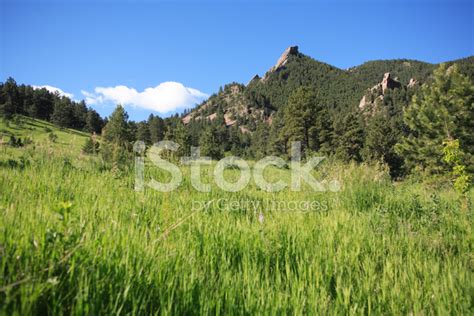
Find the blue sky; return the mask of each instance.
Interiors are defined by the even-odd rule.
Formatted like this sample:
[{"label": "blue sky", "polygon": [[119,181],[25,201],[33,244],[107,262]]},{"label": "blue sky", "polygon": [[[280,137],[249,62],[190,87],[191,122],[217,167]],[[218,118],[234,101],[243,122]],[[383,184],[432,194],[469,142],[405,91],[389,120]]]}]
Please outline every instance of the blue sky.
[{"label": "blue sky", "polygon": [[435,63],[474,55],[474,1],[402,1],[390,0],[349,2],[341,1],[106,1],[0,1],[0,81],[12,76],[17,82],[39,86],[48,85],[73,95],[74,99],[87,99],[89,104],[103,115],[109,115],[117,101],[124,102],[132,120],[144,119],[152,112],[165,116],[191,106],[217,90],[220,86],[233,81],[245,83],[256,74],[264,74],[275,62],[287,46],[298,45],[304,54],[342,68],[347,68],[375,59],[409,58]]}]

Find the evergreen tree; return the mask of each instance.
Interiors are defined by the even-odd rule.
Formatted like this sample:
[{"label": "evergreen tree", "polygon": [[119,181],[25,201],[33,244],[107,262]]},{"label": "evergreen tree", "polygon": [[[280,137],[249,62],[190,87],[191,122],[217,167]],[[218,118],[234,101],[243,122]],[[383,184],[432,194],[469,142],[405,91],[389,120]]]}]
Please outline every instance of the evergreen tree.
[{"label": "evergreen tree", "polygon": [[92,109],[89,109],[86,115],[85,124],[85,128],[84,126],[85,131],[89,132],[90,133],[94,133],[99,134],[104,126],[104,121],[96,111]]},{"label": "evergreen tree", "polygon": [[86,121],[88,110],[84,100],[83,100],[79,102],[74,102],[72,103],[73,113],[73,119],[72,126],[69,126],[76,129],[83,130],[86,124]]},{"label": "evergreen tree", "polygon": [[229,142],[229,136],[228,129],[225,123],[225,119],[223,110],[218,108],[215,119],[211,122],[215,127],[217,134],[218,139],[217,144],[217,145],[221,147],[222,151],[225,152],[230,150],[232,146]]},{"label": "evergreen tree", "polygon": [[246,144],[244,140],[244,136],[240,130],[239,126],[234,125],[229,127],[228,132],[228,140],[230,147],[230,151],[232,155],[236,156],[241,157],[245,155],[245,150],[248,145],[249,144]]},{"label": "evergreen tree", "polygon": [[168,129],[164,139],[173,141],[179,144],[180,146],[177,151],[172,154],[178,158],[184,157],[189,154],[190,150],[190,140],[188,132],[181,120],[177,120],[175,124]]},{"label": "evergreen tree", "polygon": [[222,147],[218,144],[219,138],[217,129],[214,124],[209,124],[203,132],[200,139],[200,143],[201,155],[204,156],[210,157],[217,160],[222,158],[223,154]]},{"label": "evergreen tree", "polygon": [[162,120],[159,116],[155,116],[151,113],[148,119],[148,124],[150,132],[150,139],[152,144],[156,143],[164,139],[165,129],[165,125],[163,119]]},{"label": "evergreen tree", "polygon": [[336,158],[346,161],[354,160],[357,161],[361,161],[361,149],[363,145],[364,137],[364,133],[362,127],[362,119],[359,113],[355,111],[353,111],[335,121],[334,126],[334,134],[336,135],[335,146],[335,154]]},{"label": "evergreen tree", "polygon": [[144,141],[146,145],[147,144],[150,145],[151,143],[150,130],[148,125],[146,121],[142,121],[137,124],[137,130],[135,135],[135,139],[138,140]]},{"label": "evergreen tree", "polygon": [[13,117],[13,115],[17,114],[20,101],[20,96],[18,90],[17,84],[13,78],[9,77],[5,83],[4,83],[2,88],[0,92],[0,115],[8,119]]},{"label": "evergreen tree", "polygon": [[314,124],[315,134],[315,139],[313,139],[313,149],[317,151],[322,154],[328,155],[332,152],[333,148],[333,141],[332,136],[333,134],[332,121],[330,116],[328,107],[322,103],[318,103],[316,109],[315,120]]},{"label": "evergreen tree", "polygon": [[128,147],[128,144],[131,140],[128,122],[128,115],[123,106],[118,105],[114,111],[111,115],[108,122],[103,130],[103,134],[104,140],[110,143],[118,144],[123,147]]},{"label": "evergreen tree", "polygon": [[266,152],[271,155],[279,156],[287,154],[287,139],[285,135],[282,131],[284,126],[283,111],[278,111],[274,117],[273,117],[271,126],[269,134],[269,139]]},{"label": "evergreen tree", "polygon": [[97,154],[99,151],[99,143],[95,138],[94,136],[90,136],[86,141],[82,149],[82,152],[88,154]]},{"label": "evergreen tree", "polygon": [[28,108],[28,112],[30,116],[45,120],[50,120],[52,114],[54,110],[54,95],[50,93],[50,92],[43,88],[44,89],[38,89],[34,90],[33,100],[33,104]]},{"label": "evergreen tree", "polygon": [[256,131],[252,134],[251,139],[251,152],[252,156],[256,159],[261,159],[267,155],[267,147],[269,135],[269,127],[266,123],[262,122],[257,125]]},{"label": "evergreen tree", "polygon": [[59,97],[59,95],[54,105],[54,110],[51,119],[53,123],[62,127],[72,127],[74,120],[74,111],[69,99],[64,97]]},{"label": "evergreen tree", "polygon": [[284,126],[282,131],[283,135],[287,140],[287,149],[289,146],[289,142],[300,141],[301,145],[302,151],[305,152],[316,147],[314,140],[317,139],[316,129],[314,125],[316,120],[316,96],[308,87],[300,87],[289,96],[287,104],[284,110]]},{"label": "evergreen tree", "polygon": [[365,137],[364,146],[361,152],[363,160],[371,161],[375,160],[383,162],[389,166],[392,177],[401,175],[401,170],[403,162],[402,158],[395,152],[395,145],[400,138],[401,130],[398,124],[397,117],[391,116],[386,108],[379,111],[372,116],[365,127]]},{"label": "evergreen tree", "polygon": [[417,168],[430,173],[438,173],[443,171],[448,167],[443,160],[443,142],[447,140],[459,139],[460,149],[464,152],[465,165],[474,166],[474,138],[472,134],[474,127],[474,87],[469,78],[459,73],[458,67],[454,65],[448,68],[444,63],[434,72],[434,78],[433,82],[423,85],[420,95],[415,95],[410,105],[404,113],[404,120],[409,129],[409,135],[403,138],[396,147],[397,152],[405,159],[406,164],[409,169]]}]

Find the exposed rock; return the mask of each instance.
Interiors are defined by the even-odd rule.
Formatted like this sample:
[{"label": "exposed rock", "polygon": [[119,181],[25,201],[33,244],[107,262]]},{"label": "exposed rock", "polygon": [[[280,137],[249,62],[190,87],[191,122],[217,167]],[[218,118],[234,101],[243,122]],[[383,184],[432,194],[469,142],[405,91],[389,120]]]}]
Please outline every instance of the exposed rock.
[{"label": "exposed rock", "polygon": [[412,78],[411,78],[407,86],[408,88],[412,88],[416,86],[417,84],[418,86],[418,81],[416,79]]},{"label": "exposed rock", "polygon": [[297,55],[298,53],[298,46],[290,46],[285,50],[278,60],[276,64],[270,71],[276,71],[285,65],[288,61],[290,55]]},{"label": "exposed rock", "polygon": [[401,87],[401,83],[397,80],[396,79],[392,79],[390,74],[388,71],[386,74],[385,72],[383,79],[381,83],[382,87],[382,92],[384,95],[387,89],[392,89]]},{"label": "exposed rock", "polygon": [[359,108],[362,109],[365,107],[366,107],[366,105],[370,102],[367,102],[366,97],[366,95],[364,95],[361,100],[359,104]]},{"label": "exposed rock", "polygon": [[213,113],[213,114],[207,116],[207,119],[211,121],[212,121],[217,117],[217,113]]},{"label": "exposed rock", "polygon": [[189,123],[193,117],[194,115],[194,113],[191,113],[182,118],[183,125],[184,123],[185,125]]},{"label": "exposed rock", "polygon": [[237,122],[237,120],[233,120],[231,114],[225,114],[224,117],[225,125],[228,126],[232,126],[236,124]]},{"label": "exposed rock", "polygon": [[260,81],[265,82],[268,76],[268,73],[276,72],[277,71],[284,67],[288,61],[290,56],[293,55],[298,55],[299,51],[298,50],[298,46],[289,46],[283,53],[280,57],[277,62],[265,75]]},{"label": "exposed rock", "polygon": [[391,74],[388,72],[384,74],[382,81],[378,84],[367,90],[366,94],[362,98],[359,104],[359,108],[362,110],[370,106],[370,108],[376,108],[378,104],[382,104],[385,94],[387,90],[391,90],[397,88],[399,88],[403,85],[399,82],[397,78],[392,79]]},{"label": "exposed rock", "polygon": [[266,122],[268,125],[272,125],[273,121],[273,113],[267,118]]}]

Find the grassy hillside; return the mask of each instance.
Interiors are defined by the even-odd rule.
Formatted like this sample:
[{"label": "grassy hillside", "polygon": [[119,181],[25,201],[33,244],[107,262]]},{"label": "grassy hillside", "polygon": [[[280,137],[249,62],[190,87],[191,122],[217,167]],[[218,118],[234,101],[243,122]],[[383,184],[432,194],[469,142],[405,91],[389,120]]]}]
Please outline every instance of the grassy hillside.
[{"label": "grassy hillside", "polygon": [[[449,187],[435,188],[414,182],[392,183],[385,170],[375,166],[326,164],[317,173],[328,180],[337,179],[343,184],[340,192],[314,192],[306,188],[299,192],[282,191],[270,194],[261,190],[252,182],[244,190],[234,193],[224,192],[215,185],[211,176],[212,167],[204,170],[203,182],[212,184],[211,193],[200,193],[191,186],[189,168],[181,165],[184,181],[178,189],[168,193],[161,193],[148,188],[141,192],[134,192],[134,174],[131,170],[120,173],[100,167],[96,159],[77,155],[86,135],[68,130],[60,131],[47,123],[26,119],[22,126],[1,124],[2,132],[31,137],[39,145],[14,148],[3,145],[0,154],[0,295],[0,314],[147,314],[284,314],[468,314],[472,313],[473,265],[472,210],[463,210],[459,199]],[[269,181],[290,180],[290,170],[270,168],[266,175]],[[146,178],[161,181],[168,175],[147,161]],[[59,135],[57,143],[49,144],[44,127],[50,128]],[[238,170],[226,170],[228,178],[238,178]],[[204,202],[209,208],[198,209]],[[4,163],[12,159],[19,163]]]},{"label": "grassy hillside", "polygon": [[[25,140],[25,138],[32,140],[32,144],[27,147],[44,148],[52,148],[55,152],[68,153],[66,154],[76,155],[80,154],[83,145],[90,134],[72,129],[64,128],[60,128],[53,124],[45,121],[24,116],[19,116],[14,120],[4,120],[0,119],[0,137],[3,143],[8,142],[11,136]],[[57,138],[54,142],[50,140],[49,136],[51,133],[57,136]]]}]

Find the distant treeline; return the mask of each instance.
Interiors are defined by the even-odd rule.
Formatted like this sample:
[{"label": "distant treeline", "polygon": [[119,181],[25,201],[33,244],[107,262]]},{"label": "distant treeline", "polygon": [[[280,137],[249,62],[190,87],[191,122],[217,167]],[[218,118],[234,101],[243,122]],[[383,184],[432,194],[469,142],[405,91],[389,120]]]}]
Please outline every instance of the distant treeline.
[{"label": "distant treeline", "polygon": [[138,139],[150,145],[162,140],[172,140],[181,145],[175,154],[181,157],[190,154],[190,147],[201,146],[201,155],[217,159],[229,154],[245,158],[259,159],[269,155],[289,157],[292,142],[300,140],[304,156],[320,155],[341,161],[370,162],[381,162],[388,166],[392,176],[399,177],[413,172],[418,173],[437,174],[444,173],[451,167],[443,159],[445,142],[459,141],[460,160],[471,174],[474,170],[474,87],[470,78],[460,72],[458,67],[444,64],[438,68],[424,85],[408,89],[404,86],[386,91],[381,99],[378,94],[366,96],[377,101],[361,109],[356,104],[352,107],[337,111],[312,87],[306,86],[295,87],[287,99],[272,115],[272,122],[261,120],[250,120],[243,125],[251,129],[243,129],[239,121],[231,126],[226,125],[224,102],[226,89],[213,97],[217,99],[212,120],[205,117],[206,113],[199,119],[192,119],[185,125],[181,116],[175,115],[164,119],[152,114],[145,120],[140,122],[130,121],[124,107],[120,106],[105,120],[94,110],[87,107],[84,101],[77,102],[59,94],[25,85],[19,85],[11,78],[0,85],[0,112],[7,119],[19,114],[49,121],[62,127],[67,127],[100,134],[106,143],[118,145],[127,151],[131,151],[131,144]]},{"label": "distant treeline", "polygon": [[11,118],[15,115],[24,115],[48,121],[65,128],[71,128],[92,133],[100,133],[106,122],[96,111],[86,105],[84,101],[77,102],[69,98],[58,93],[53,93],[44,88],[35,88],[29,85],[18,85],[14,79],[10,77],[4,83],[0,83],[0,114],[7,119]]}]

